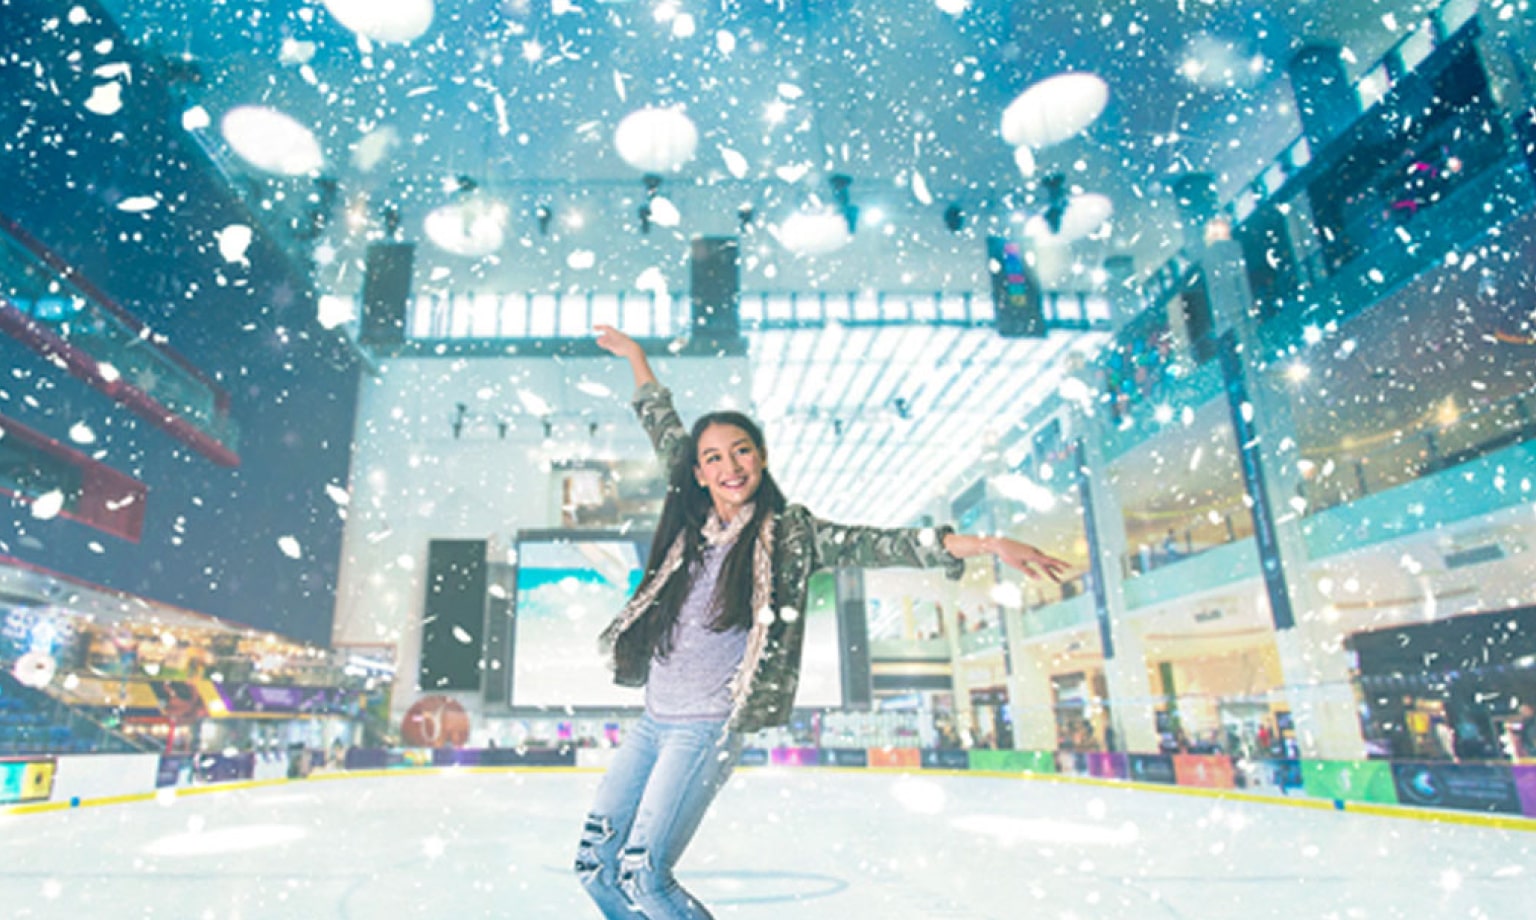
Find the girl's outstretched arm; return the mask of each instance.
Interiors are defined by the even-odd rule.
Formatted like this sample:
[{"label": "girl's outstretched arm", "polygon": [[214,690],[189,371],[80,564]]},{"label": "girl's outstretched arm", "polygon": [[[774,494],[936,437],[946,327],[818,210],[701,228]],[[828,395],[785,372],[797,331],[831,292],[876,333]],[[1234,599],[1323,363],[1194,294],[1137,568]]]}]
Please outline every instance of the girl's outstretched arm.
[{"label": "girl's outstretched arm", "polygon": [[649,383],[659,383],[640,345],[627,335],[612,326],[604,325],[597,325],[593,328],[598,333],[597,344],[614,355],[624,358],[629,362],[637,389]]},{"label": "girl's outstretched arm", "polygon": [[951,554],[960,558],[989,554],[996,556],[1002,563],[1022,572],[1027,576],[1038,579],[1047,577],[1059,584],[1061,574],[1070,567],[1065,561],[1055,558],[1032,546],[1009,538],[992,536],[983,537],[952,533],[944,537],[944,548]]},{"label": "girl's outstretched arm", "polygon": [[671,464],[678,460],[680,453],[692,461],[692,448],[687,429],[682,423],[673,406],[670,393],[658,381],[641,346],[628,336],[611,326],[597,325],[594,330],[598,333],[597,345],[629,362],[637,389],[632,405],[665,468],[670,469]]}]

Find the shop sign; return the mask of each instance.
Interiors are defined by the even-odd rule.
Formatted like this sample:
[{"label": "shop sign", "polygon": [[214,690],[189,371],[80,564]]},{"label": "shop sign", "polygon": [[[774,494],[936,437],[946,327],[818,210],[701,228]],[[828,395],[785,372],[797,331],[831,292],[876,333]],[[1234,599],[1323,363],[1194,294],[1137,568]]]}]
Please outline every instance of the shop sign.
[{"label": "shop sign", "polygon": [[1392,774],[1400,802],[1406,805],[1476,811],[1521,814],[1522,810],[1519,793],[1512,770],[1506,766],[1446,763],[1393,763]]},{"label": "shop sign", "polygon": [[1130,781],[1167,784],[1171,785],[1176,784],[1176,773],[1172,758],[1167,755],[1133,754],[1129,758],[1129,777]]}]

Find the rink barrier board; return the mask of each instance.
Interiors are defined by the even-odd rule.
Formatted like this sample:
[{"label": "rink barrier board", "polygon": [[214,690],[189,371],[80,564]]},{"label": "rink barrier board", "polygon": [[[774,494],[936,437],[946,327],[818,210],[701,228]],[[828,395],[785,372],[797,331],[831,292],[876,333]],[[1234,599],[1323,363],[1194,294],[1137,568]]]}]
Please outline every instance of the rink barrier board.
[{"label": "rink barrier board", "polygon": [[[1246,764],[1244,774],[1269,772],[1282,779],[1263,792],[1244,791],[1226,783],[1240,773],[1236,765],[1201,775],[1196,768],[1211,765],[1211,755],[1139,755],[1029,751],[793,748],[776,751],[750,747],[743,751],[742,767],[804,767],[842,772],[943,775],[1045,780],[1140,791],[1158,791],[1228,800],[1536,831],[1536,763],[1517,766],[1369,761],[1277,761]],[[612,750],[567,748],[554,751],[491,749],[487,752],[448,752],[442,757],[427,749],[386,751],[384,757],[348,758],[348,762],[381,761],[391,766],[315,773],[307,777],[316,780],[466,773],[601,772],[611,759]],[[19,815],[149,801],[172,793],[176,797],[277,786],[294,779],[268,776],[113,795],[83,796],[2,807],[0,814]],[[1400,801],[1398,788],[1417,779],[1416,799]],[[1154,776],[1150,782],[1120,777],[1139,773]],[[1176,782],[1182,774],[1198,781],[1190,784]],[[1447,790],[1438,800],[1432,794],[1437,788]],[[486,764],[484,760],[515,762]]]},{"label": "rink barrier board", "polygon": [[[1536,832],[1536,819],[1451,810],[1253,794],[1224,789],[1177,786],[1061,774],[959,769],[926,769],[920,773],[965,778],[991,778],[1007,780],[1036,780],[1135,792],[1155,792],[1230,801],[1424,821],[1457,824],[1494,829]],[[419,776],[446,776],[463,773],[486,774],[522,773],[545,774],[600,774],[602,768],[570,766],[457,766],[324,772],[301,778],[225,782],[201,787],[186,787],[80,801],[38,803],[9,807],[0,814],[16,816],[91,807],[150,802],[170,793],[176,798],[275,787],[299,782]],[[911,768],[830,766],[819,768],[830,772],[864,774],[913,775]]]}]

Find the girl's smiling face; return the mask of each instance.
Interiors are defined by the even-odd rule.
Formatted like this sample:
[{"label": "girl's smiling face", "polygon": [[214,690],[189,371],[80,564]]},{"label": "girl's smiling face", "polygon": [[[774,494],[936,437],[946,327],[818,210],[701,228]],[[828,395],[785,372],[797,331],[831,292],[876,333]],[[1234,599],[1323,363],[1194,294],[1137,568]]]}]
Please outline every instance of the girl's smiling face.
[{"label": "girl's smiling face", "polygon": [[746,431],[736,426],[727,424],[711,424],[703,430],[697,441],[695,476],[700,485],[709,492],[717,513],[722,521],[730,521],[743,506],[752,501],[761,483],[766,461],[765,452],[758,447]]}]

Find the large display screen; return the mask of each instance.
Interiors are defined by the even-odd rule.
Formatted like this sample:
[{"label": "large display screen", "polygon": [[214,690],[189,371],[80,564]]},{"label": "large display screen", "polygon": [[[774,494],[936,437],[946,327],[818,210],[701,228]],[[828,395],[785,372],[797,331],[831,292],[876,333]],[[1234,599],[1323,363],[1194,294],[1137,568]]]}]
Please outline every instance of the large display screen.
[{"label": "large display screen", "polygon": [[[518,544],[512,655],[511,705],[518,708],[637,708],[643,705],[643,691],[615,686],[606,656],[598,650],[598,636],[622,607],[642,578],[646,542],[638,538],[571,532],[565,535],[520,539]],[[808,603],[806,640],[801,683],[795,704],[800,707],[840,707],[842,663],[834,605],[826,598]]]}]

